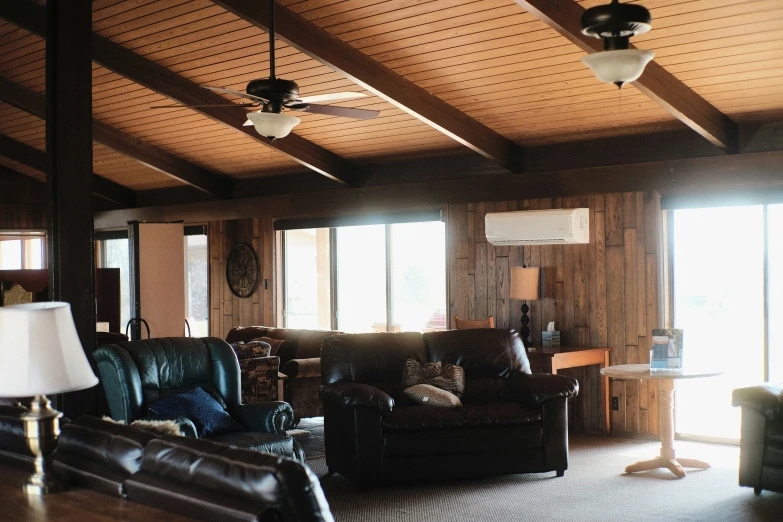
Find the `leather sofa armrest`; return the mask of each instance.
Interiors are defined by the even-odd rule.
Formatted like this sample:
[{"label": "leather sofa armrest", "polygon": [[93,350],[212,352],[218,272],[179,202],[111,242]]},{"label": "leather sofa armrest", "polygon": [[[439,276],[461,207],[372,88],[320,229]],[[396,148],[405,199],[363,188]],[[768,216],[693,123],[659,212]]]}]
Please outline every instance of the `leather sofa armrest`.
[{"label": "leather sofa armrest", "polygon": [[293,423],[294,415],[293,409],[288,403],[280,401],[271,401],[273,402],[244,404],[235,406],[229,410],[233,417],[248,427],[249,431],[281,434],[285,434],[287,429],[291,428]]},{"label": "leather sofa armrest", "polygon": [[321,377],[321,371],[320,356],[319,358],[293,359],[284,364],[281,370],[289,378]]},{"label": "leather sofa armrest", "polygon": [[382,416],[388,415],[392,410],[394,406],[394,399],[386,393],[378,388],[367,384],[355,383],[341,382],[323,385],[320,389],[319,396],[325,405],[335,406],[343,408],[368,408],[378,410]]},{"label": "leather sofa armrest", "polygon": [[503,399],[521,403],[527,406],[539,406],[548,400],[563,397],[568,398],[578,396],[579,386],[577,380],[568,376],[545,374],[517,374],[508,379],[503,392]]},{"label": "leather sofa armrest", "polygon": [[780,415],[783,411],[783,385],[767,383],[766,384],[750,387],[735,389],[732,393],[732,405],[751,409],[759,412],[770,418]]}]

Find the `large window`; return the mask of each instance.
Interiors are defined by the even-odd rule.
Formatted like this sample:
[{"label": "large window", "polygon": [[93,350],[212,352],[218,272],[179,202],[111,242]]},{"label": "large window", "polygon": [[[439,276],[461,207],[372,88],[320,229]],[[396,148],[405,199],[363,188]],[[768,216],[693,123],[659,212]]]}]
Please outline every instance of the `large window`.
[{"label": "large window", "polygon": [[46,264],[45,259],[45,232],[41,231],[0,231],[0,270],[39,269],[45,268]]},{"label": "large window", "polygon": [[346,332],[425,331],[445,328],[446,287],[445,264],[445,229],[441,221],[291,230],[284,231],[284,320],[287,328],[339,329]]},{"label": "large window", "polygon": [[783,330],[776,319],[783,311],[783,249],[776,239],[783,231],[783,209],[780,205],[677,210],[671,213],[672,227],[673,326],[684,330],[684,365],[697,368],[720,368],[725,374],[716,378],[677,381],[676,431],[681,434],[739,439],[740,410],[731,406],[731,393],[734,388],[756,384],[768,378],[783,378],[780,368],[783,358]]},{"label": "large window", "polygon": [[192,337],[205,337],[209,335],[209,261],[207,237],[205,227],[185,227],[185,246],[185,309],[187,323]]}]

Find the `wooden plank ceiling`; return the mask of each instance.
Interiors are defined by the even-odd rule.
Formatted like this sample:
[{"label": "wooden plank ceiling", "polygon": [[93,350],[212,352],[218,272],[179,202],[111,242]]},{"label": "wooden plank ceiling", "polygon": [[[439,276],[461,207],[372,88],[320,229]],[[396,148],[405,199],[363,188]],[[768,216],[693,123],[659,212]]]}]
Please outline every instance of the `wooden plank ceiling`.
[{"label": "wooden plank ceiling", "polygon": [[[685,127],[672,114],[639,90],[602,84],[580,62],[584,51],[511,0],[279,0],[283,6],[509,140],[527,146]],[[656,62],[721,112],[738,122],[772,119],[783,111],[783,3],[778,0],[641,0],[653,16],[653,31],[632,40],[637,47],[656,51]],[[93,4],[93,32],[198,85],[243,90],[248,81],[268,76],[268,37],[264,31],[209,0],[96,0]],[[150,109],[152,105],[171,104],[171,99],[94,62],[93,69],[93,113],[96,120],[203,169],[233,179],[302,172],[305,168],[290,157],[201,113],[188,109]],[[298,82],[302,96],[344,91],[366,92],[367,97],[333,104],[381,111],[379,117],[368,121],[302,113],[296,135],[358,167],[398,157],[422,157],[466,152],[465,148],[439,130],[360,87],[310,56],[277,40],[277,76]],[[43,96],[45,92],[45,42],[41,35],[0,19],[0,76]],[[182,182],[96,142],[94,173],[136,190],[182,186]],[[44,120],[3,102],[0,106],[0,134],[44,151]],[[0,164],[30,175],[30,168],[2,157]],[[608,0],[577,0],[584,9]]]}]

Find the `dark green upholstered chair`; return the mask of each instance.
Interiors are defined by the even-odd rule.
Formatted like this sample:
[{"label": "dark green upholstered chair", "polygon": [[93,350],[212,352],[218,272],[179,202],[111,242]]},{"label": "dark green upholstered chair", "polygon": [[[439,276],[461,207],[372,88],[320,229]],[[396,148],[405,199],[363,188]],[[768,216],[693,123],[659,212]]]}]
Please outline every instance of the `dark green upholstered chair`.
[{"label": "dark green upholstered chair", "polygon": [[[293,411],[290,405],[284,402],[240,404],[240,369],[236,355],[226,342],[217,338],[184,338],[155,338],[101,346],[93,354],[107,398],[112,418],[129,424],[136,419],[162,419],[154,414],[154,403],[170,395],[191,391],[199,386],[221,404],[227,413],[245,427],[247,431],[233,431],[209,436],[204,438],[237,447],[272,453],[303,461],[302,449],[286,432],[293,420]],[[176,421],[187,436],[198,437],[192,418],[169,418]]]}]

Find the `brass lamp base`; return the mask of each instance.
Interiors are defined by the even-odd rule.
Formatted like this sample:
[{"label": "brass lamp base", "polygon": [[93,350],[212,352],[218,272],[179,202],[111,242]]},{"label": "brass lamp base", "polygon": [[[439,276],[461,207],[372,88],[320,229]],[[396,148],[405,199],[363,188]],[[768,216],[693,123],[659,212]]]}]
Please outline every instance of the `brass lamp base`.
[{"label": "brass lamp base", "polygon": [[29,411],[21,415],[25,428],[25,433],[28,445],[35,458],[35,471],[28,479],[23,488],[26,493],[38,495],[64,490],[64,485],[51,469],[51,457],[57,443],[57,439],[60,433],[59,420],[62,416],[60,412],[51,408],[51,402],[43,395],[37,395],[31,403]]}]

